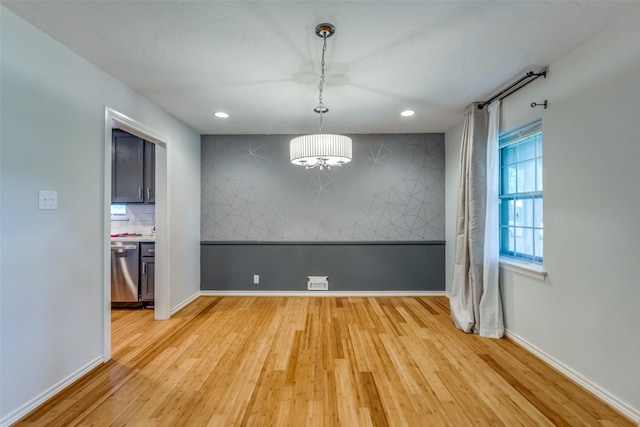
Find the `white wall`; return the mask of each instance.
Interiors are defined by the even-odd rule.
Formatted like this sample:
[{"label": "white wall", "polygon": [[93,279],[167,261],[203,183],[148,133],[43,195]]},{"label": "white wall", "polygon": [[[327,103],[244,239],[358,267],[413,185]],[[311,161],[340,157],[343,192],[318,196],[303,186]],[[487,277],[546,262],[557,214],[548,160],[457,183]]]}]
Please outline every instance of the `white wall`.
[{"label": "white wall", "polygon": [[[1,161],[0,326],[0,424],[4,424],[65,380],[101,360],[103,353],[103,272],[104,238],[110,227],[104,220],[104,114],[106,105],[171,138],[167,151],[170,259],[170,306],[175,306],[199,292],[200,152],[200,138],[197,133],[6,9],[0,6],[1,40]],[[58,210],[37,210],[37,190],[54,190],[58,192]]]},{"label": "white wall", "polygon": [[[640,13],[636,12],[551,65],[547,80],[539,79],[503,102],[501,130],[508,130],[542,115],[544,162],[544,221],[545,229],[544,266],[549,276],[542,282],[504,269],[501,276],[506,329],[606,395],[628,414],[640,418],[640,279],[637,270],[640,236],[640,135],[640,49],[636,46],[640,36]],[[457,183],[458,159],[448,156],[460,149],[460,124],[446,134],[446,162],[447,192],[451,191],[453,176]],[[447,244],[453,247],[455,236],[450,228],[455,220],[455,207],[447,203]],[[549,109],[530,108],[531,101],[541,102],[549,100]],[[447,251],[447,271],[451,270],[453,249]],[[446,284],[450,290],[450,274]]]}]

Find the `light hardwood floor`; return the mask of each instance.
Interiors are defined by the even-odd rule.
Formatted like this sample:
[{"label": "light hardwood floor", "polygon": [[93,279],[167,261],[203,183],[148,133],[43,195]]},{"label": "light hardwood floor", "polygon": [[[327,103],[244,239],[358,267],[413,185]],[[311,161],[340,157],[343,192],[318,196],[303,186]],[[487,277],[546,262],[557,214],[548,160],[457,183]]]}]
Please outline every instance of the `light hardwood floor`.
[{"label": "light hardwood floor", "polygon": [[496,340],[467,335],[455,329],[449,317],[448,298],[442,297],[350,298],[318,297],[200,297],[167,321],[153,321],[153,311],[113,311],[113,360],[99,367],[24,418],[18,425],[75,426],[251,426],[502,426],[630,426],[634,424],[508,339]]}]

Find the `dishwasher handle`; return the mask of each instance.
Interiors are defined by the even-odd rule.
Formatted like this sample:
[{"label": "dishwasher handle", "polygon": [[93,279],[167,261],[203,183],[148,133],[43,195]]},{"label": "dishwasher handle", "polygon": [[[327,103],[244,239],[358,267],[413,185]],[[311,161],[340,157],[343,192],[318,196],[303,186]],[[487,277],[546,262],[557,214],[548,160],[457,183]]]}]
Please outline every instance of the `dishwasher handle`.
[{"label": "dishwasher handle", "polygon": [[119,246],[112,245],[110,250],[118,253],[120,253],[131,250],[136,250],[137,248],[137,246],[132,244],[130,245],[117,245]]}]

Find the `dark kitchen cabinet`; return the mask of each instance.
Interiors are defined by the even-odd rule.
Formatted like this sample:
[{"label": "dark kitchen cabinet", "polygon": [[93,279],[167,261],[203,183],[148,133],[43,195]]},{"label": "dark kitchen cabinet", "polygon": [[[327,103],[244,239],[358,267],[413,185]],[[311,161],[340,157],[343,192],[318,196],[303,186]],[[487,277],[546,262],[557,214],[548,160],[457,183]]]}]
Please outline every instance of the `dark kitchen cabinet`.
[{"label": "dark kitchen cabinet", "polygon": [[142,302],[148,305],[153,305],[154,300],[155,282],[155,243],[141,243],[140,262],[140,293]]},{"label": "dark kitchen cabinet", "polygon": [[155,203],[155,144],[118,129],[112,129],[112,203]]},{"label": "dark kitchen cabinet", "polygon": [[144,195],[144,203],[155,203],[155,144],[148,141],[144,141],[144,173],[143,186],[145,194]]}]

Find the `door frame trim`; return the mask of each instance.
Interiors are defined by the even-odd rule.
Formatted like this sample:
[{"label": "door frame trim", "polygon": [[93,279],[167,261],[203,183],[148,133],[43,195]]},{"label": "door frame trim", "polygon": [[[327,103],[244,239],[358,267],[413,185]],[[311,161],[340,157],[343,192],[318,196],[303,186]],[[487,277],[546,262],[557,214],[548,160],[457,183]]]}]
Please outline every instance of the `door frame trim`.
[{"label": "door frame trim", "polygon": [[171,318],[170,307],[169,268],[168,256],[170,244],[169,199],[169,190],[168,186],[169,176],[168,160],[171,144],[170,138],[158,132],[154,129],[105,105],[104,110],[104,134],[103,143],[104,153],[103,176],[104,203],[103,222],[103,323],[104,339],[103,358],[105,362],[111,359],[111,293],[110,222],[111,188],[112,171],[111,166],[111,148],[112,128],[117,127],[156,144],[156,181],[155,185],[156,199],[156,239],[156,256],[154,316],[156,320],[165,320]]}]

